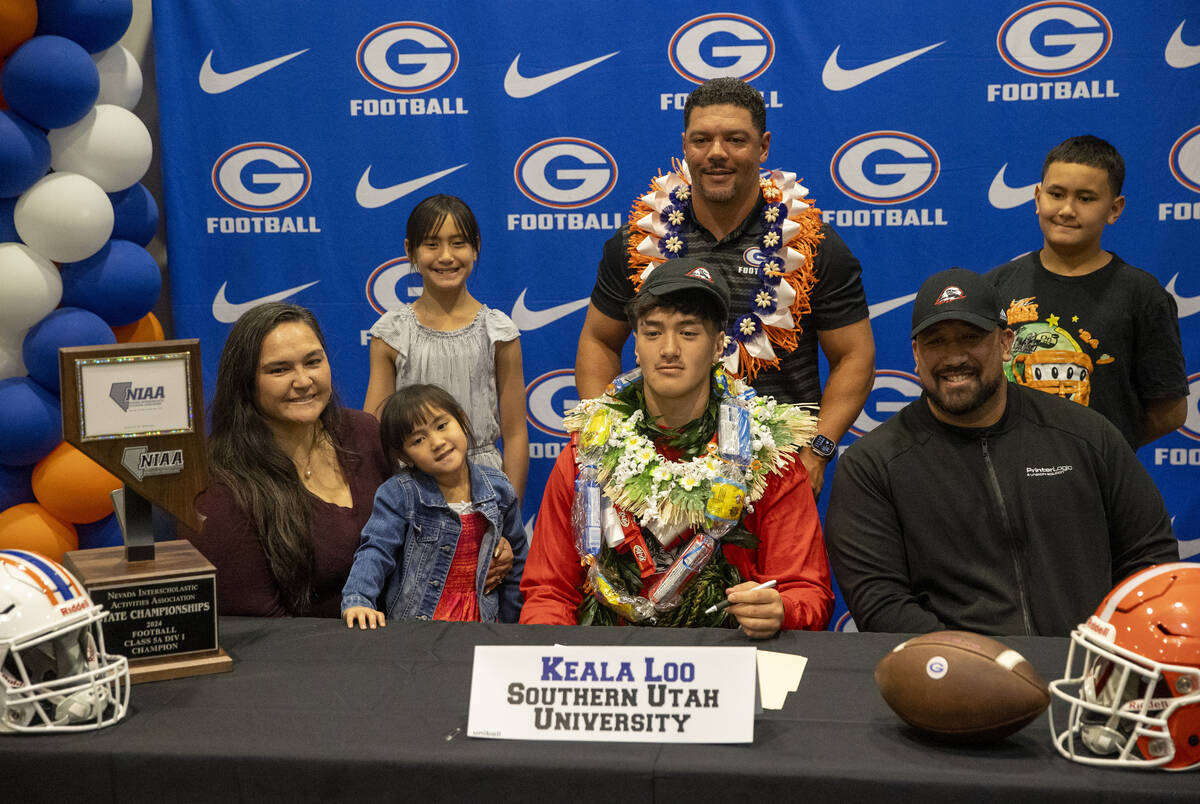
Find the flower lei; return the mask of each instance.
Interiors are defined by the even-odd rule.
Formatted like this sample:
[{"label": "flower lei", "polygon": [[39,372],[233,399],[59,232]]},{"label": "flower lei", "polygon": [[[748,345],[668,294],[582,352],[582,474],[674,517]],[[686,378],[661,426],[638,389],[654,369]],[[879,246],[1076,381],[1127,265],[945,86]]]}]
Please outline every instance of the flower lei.
[{"label": "flower lei", "polygon": [[[643,433],[649,426],[640,405],[640,381],[619,393],[582,401],[563,418],[568,433],[581,431],[595,411],[603,406],[609,410],[609,435],[598,460],[598,478],[603,495],[657,534],[671,534],[705,525],[705,507],[712,490],[712,481],[728,469],[717,453],[717,444],[707,440],[703,454],[670,461],[656,451],[654,442]],[[795,458],[798,449],[809,442],[816,430],[817,418],[806,406],[779,403],[771,397],[755,396],[750,402],[753,460],[745,471],[746,511],[765,493],[769,473],[778,473]],[[738,379],[726,377],[721,366],[714,373],[716,388],[734,397],[748,388]],[[701,417],[684,428],[675,441],[694,442],[697,436],[688,430],[706,426],[707,417]]]},{"label": "flower lei", "polygon": [[[822,236],[820,211],[804,200],[808,190],[796,182],[796,174],[776,170],[759,177],[764,204],[762,212],[763,232],[760,242],[762,261],[758,267],[759,284],[749,295],[749,311],[736,319],[727,327],[725,351],[722,360],[729,375],[753,380],[763,367],[778,369],[780,360],[775,348],[791,353],[798,345],[799,320],[811,311],[810,293],[817,280],[811,262]],[[686,165],[674,159],[672,172],[652,180],[650,192],[634,200],[629,219],[629,256],[630,278],[636,289],[661,261],[687,255],[685,229],[689,224],[692,191],[690,174]]]}]

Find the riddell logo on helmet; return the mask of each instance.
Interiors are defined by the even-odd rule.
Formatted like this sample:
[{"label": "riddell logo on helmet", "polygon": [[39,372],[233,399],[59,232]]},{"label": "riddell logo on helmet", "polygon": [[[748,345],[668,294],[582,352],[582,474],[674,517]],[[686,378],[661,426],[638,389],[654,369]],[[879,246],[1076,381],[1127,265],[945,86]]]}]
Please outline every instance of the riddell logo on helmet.
[{"label": "riddell logo on helmet", "polygon": [[958,286],[949,286],[942,291],[935,303],[936,305],[953,301],[965,298],[965,294]]},{"label": "riddell logo on helmet", "polygon": [[69,606],[59,606],[60,614],[66,616],[86,609],[90,606],[90,602],[86,598],[81,598]]},{"label": "riddell logo on helmet", "polygon": [[1116,629],[1112,624],[1104,621],[1092,614],[1085,624],[1086,628],[1091,631],[1110,641],[1114,639],[1116,635]]}]

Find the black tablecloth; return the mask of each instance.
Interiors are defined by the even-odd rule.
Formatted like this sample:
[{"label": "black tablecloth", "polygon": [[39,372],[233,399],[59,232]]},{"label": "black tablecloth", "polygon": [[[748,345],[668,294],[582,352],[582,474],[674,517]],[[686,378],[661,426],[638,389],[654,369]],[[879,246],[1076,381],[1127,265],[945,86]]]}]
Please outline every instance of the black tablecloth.
[{"label": "black tablecloth", "polygon": [[[465,737],[473,647],[478,644],[748,645],[739,632],[396,622],[377,632],[348,631],[339,621],[223,618],[220,641],[236,661],[233,673],[139,685],[133,688],[130,713],[116,726],[94,732],[40,736],[0,735],[0,801],[256,801],[498,800],[593,801],[615,804],[646,801],[969,801],[990,802],[1200,800],[1200,775],[1083,767],[1060,757],[1051,744],[1045,715],[1019,734],[989,747],[961,748],[930,741],[901,723],[882,701],[873,682],[873,667],[902,637],[872,634],[788,633],[758,646],[809,657],[803,680],[780,711],[765,711],[756,719],[754,744],[729,746],[503,741]],[[1068,643],[1065,639],[1010,638],[1004,642],[1023,653],[1046,679],[1060,677]]]}]

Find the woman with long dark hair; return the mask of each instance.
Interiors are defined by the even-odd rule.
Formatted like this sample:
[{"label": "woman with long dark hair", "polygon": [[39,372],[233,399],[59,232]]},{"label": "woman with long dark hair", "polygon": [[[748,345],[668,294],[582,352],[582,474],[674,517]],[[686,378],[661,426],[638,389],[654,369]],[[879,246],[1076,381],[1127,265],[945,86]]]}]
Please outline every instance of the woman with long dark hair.
[{"label": "woman with long dark hair", "polygon": [[331,373],[319,324],[308,309],[285,303],[269,303],[250,309],[233,326],[221,355],[212,406],[209,443],[212,484],[197,500],[197,509],[208,518],[201,532],[188,537],[217,568],[219,611],[226,615],[339,617],[341,591],[378,485],[391,474],[382,451],[375,417],[341,407],[333,391]]}]

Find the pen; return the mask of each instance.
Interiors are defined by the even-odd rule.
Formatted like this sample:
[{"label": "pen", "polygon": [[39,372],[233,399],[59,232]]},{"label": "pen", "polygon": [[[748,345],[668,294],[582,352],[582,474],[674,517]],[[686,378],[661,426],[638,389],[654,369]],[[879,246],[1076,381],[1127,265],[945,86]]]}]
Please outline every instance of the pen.
[{"label": "pen", "polygon": [[[705,610],[704,614],[711,614],[725,609],[734,604],[727,598],[721,601]],[[758,585],[747,591],[755,591],[772,588],[776,586],[777,580],[773,579]]]}]

